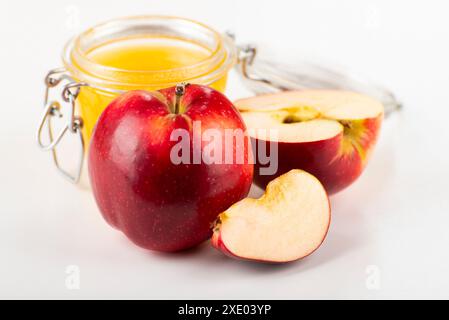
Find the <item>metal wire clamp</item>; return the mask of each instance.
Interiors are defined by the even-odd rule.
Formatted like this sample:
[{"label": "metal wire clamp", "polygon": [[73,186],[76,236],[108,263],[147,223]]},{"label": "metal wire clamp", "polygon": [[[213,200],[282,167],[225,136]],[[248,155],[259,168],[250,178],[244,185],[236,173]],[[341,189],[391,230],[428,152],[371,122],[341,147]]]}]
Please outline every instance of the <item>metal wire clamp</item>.
[{"label": "metal wire clamp", "polygon": [[[37,129],[36,136],[39,148],[44,151],[51,151],[54,164],[62,175],[72,183],[76,183],[80,180],[83,165],[84,153],[84,141],[81,131],[83,123],[81,118],[75,115],[75,103],[82,86],[89,86],[85,83],[78,83],[68,76],[64,68],[58,68],[50,71],[45,78],[45,82],[46,88],[44,102],[44,109]],[[67,132],[75,134],[79,140],[79,158],[77,167],[75,173],[70,173],[61,166],[58,158],[57,147]],[[62,118],[63,116],[61,105],[58,100],[49,100],[51,90],[54,89],[64,82],[68,82],[64,86],[61,93],[62,100],[68,104],[70,108],[68,117],[65,125],[64,125],[55,136],[52,124],[52,117]],[[46,125],[48,132],[48,143],[43,143],[43,132]]]}]

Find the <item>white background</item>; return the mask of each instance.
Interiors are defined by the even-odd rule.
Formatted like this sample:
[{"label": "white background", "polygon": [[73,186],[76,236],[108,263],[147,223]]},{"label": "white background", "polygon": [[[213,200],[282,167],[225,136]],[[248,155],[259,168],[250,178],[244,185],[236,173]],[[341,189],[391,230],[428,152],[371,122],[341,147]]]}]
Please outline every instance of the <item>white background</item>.
[{"label": "white background", "polygon": [[[292,298],[449,298],[449,192],[447,182],[449,178],[449,128],[449,25],[447,1],[309,1],[194,1],[43,1],[2,0],[0,6],[0,164],[0,298]],[[194,250],[179,254],[160,254],[145,251],[133,245],[120,233],[110,228],[101,218],[91,194],[70,185],[55,172],[49,155],[38,150],[33,136],[42,107],[43,77],[47,70],[60,65],[60,54],[65,41],[80,30],[113,17],[135,14],[169,14],[194,18],[221,30],[233,29],[241,41],[252,41],[279,57],[291,60],[306,54],[349,67],[392,88],[405,105],[403,112],[386,120],[378,147],[365,173],[353,186],[332,198],[333,220],[328,238],[320,250],[305,260],[281,266],[261,265],[231,260],[211,248],[207,243]],[[66,286],[68,266],[79,267],[80,289],[72,290]],[[248,95],[233,75],[228,92],[231,98]]]}]

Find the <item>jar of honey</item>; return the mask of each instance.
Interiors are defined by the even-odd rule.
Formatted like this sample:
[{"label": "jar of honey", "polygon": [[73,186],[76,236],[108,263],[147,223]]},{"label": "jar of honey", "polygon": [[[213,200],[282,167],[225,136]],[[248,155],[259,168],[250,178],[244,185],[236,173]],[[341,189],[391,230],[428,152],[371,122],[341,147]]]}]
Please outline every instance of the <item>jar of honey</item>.
[{"label": "jar of honey", "polygon": [[[152,91],[173,86],[181,82],[187,82],[208,85],[220,91],[225,91],[228,72],[237,61],[237,50],[231,37],[220,33],[201,23],[183,18],[163,16],[137,16],[112,20],[89,29],[72,39],[65,47],[63,53],[63,68],[52,70],[47,77],[46,107],[39,130],[38,139],[41,148],[52,151],[57,166],[65,175],[76,182],[81,171],[82,157],[77,175],[70,174],[58,165],[56,146],[67,131],[78,134],[84,146],[88,145],[94,126],[101,113],[116,96],[126,91],[142,89]],[[72,109],[66,126],[54,136],[50,123],[51,116],[59,112],[62,104],[57,101],[49,101],[49,92],[61,84],[62,98]],[[42,128],[47,121],[49,129],[49,144],[42,143]]]}]

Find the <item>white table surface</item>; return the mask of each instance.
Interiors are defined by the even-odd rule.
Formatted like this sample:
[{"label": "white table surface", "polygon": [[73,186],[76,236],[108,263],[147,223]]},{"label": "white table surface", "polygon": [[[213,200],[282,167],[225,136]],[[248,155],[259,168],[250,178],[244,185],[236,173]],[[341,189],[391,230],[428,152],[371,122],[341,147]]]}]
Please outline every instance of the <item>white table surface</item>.
[{"label": "white table surface", "polygon": [[[250,1],[145,1],[111,2],[107,5],[102,1],[43,1],[3,0],[0,5],[0,104],[0,145],[1,149],[0,192],[0,298],[156,298],[160,299],[239,298],[284,298],[288,299],[343,298],[449,298],[449,124],[449,33],[448,4],[444,1],[427,1],[416,4],[409,1]],[[292,59],[307,54],[350,67],[392,88],[405,105],[403,112],[386,120],[377,149],[363,176],[351,187],[332,198],[333,219],[329,235],[320,250],[305,260],[281,266],[263,265],[232,260],[215,251],[207,243],[194,250],[178,254],[160,254],[145,251],[131,244],[124,236],[107,225],[100,216],[91,193],[70,185],[55,172],[49,155],[38,150],[33,136],[42,106],[43,77],[47,70],[60,65],[59,56],[64,42],[79,30],[112,17],[145,13],[171,14],[194,18],[209,24],[220,30],[233,29],[242,41],[253,41],[279,57]],[[232,75],[228,92],[230,99],[247,95],[236,77]],[[70,281],[79,278],[79,288]]]}]

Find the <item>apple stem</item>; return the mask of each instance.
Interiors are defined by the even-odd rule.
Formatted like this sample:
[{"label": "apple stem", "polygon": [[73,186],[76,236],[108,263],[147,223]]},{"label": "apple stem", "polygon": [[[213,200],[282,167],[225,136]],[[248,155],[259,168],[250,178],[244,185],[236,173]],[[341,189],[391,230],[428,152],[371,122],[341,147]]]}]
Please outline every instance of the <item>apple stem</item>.
[{"label": "apple stem", "polygon": [[174,113],[177,114],[179,113],[180,101],[183,96],[184,96],[186,89],[187,84],[183,82],[184,83],[177,84],[175,88],[175,93],[176,97],[175,104],[175,109]]}]

